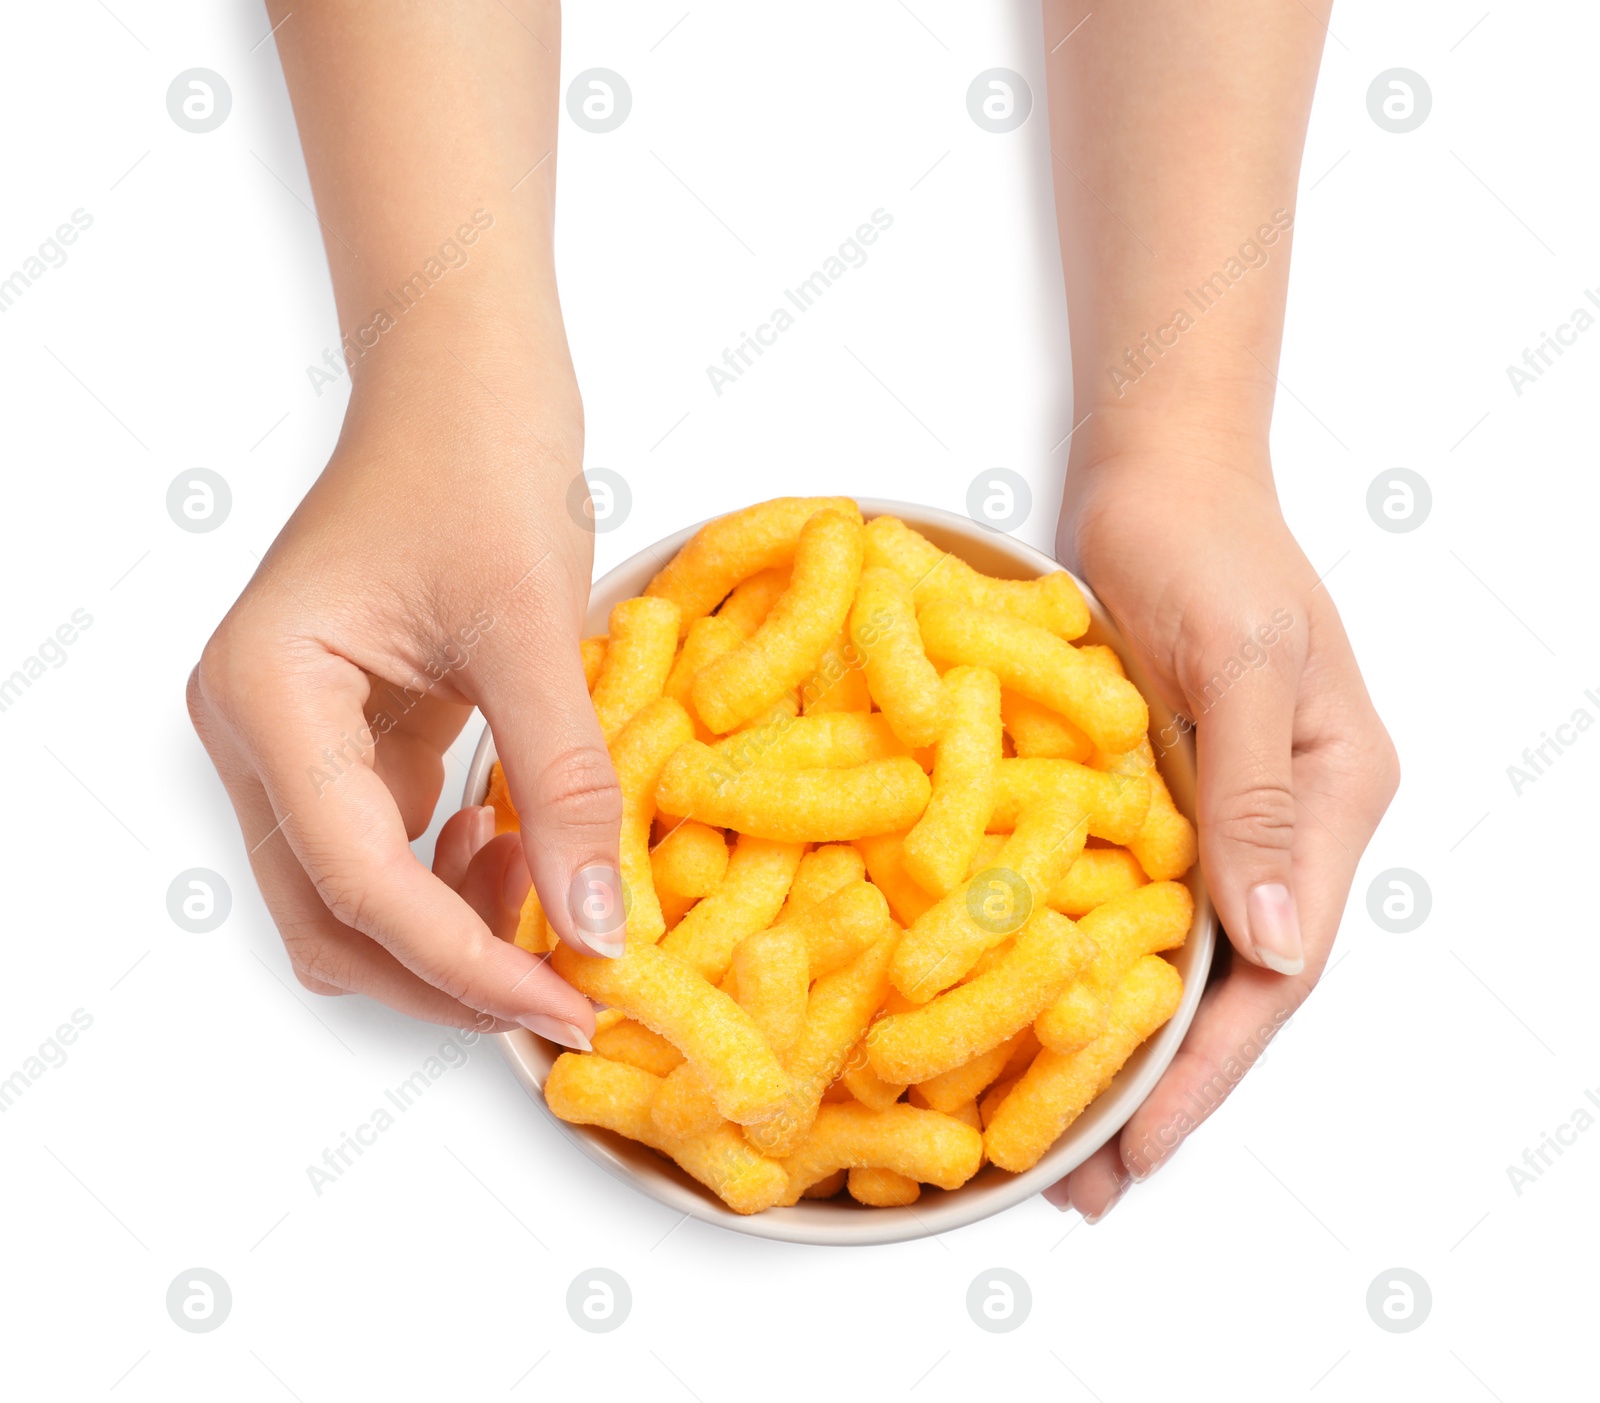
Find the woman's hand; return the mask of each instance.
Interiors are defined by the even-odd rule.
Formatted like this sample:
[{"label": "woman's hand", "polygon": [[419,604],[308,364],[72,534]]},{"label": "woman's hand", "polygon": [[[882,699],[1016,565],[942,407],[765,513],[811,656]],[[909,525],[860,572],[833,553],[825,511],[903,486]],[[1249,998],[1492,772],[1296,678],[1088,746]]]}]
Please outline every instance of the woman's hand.
[{"label": "woman's hand", "polygon": [[[319,994],[363,993],[419,1018],[474,1028],[524,1026],[569,1046],[585,1047],[594,1025],[591,1004],[510,938],[531,879],[561,939],[597,955],[620,953],[620,929],[600,936],[575,925],[568,900],[580,873],[617,888],[620,792],[585,686],[578,644],[588,596],[593,538],[567,506],[583,455],[581,405],[559,361],[536,375],[507,373],[505,361],[482,354],[474,370],[442,348],[419,368],[392,358],[382,378],[359,388],[336,453],[210,641],[188,684],[191,717],[232,798],[256,876],[302,984]],[[437,877],[416,860],[407,844],[427,829],[445,778],[444,755],[476,704],[488,717],[523,825],[521,841],[492,842],[492,813],[472,809],[450,820],[439,840]]]},{"label": "woman's hand", "polygon": [[1333,602],[1282,520],[1263,443],[1246,440],[1205,453],[1157,445],[1084,460],[1069,472],[1057,554],[1095,589],[1168,703],[1197,723],[1200,852],[1207,886],[1237,955],[1208,989],[1176,1059],[1119,1136],[1045,1193],[1050,1202],[1097,1222],[1132,1183],[1149,1176],[1230,1091],[1314,985],[1328,960],[1358,860],[1399,784],[1398,758],[1369,698]]}]

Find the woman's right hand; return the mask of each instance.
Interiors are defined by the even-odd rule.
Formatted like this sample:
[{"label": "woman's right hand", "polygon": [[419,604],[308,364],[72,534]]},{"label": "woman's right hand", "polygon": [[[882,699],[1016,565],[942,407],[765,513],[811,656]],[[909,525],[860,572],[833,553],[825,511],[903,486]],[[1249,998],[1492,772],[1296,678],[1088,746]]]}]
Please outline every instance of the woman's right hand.
[{"label": "woman's right hand", "polygon": [[[480,375],[442,352],[416,372],[359,385],[337,451],[209,642],[188,684],[189,712],[234,804],[255,874],[302,985],[321,994],[363,993],[426,1021],[500,1030],[520,1025],[568,1046],[587,1047],[594,1009],[536,956],[510,942],[530,880],[561,939],[596,956],[621,953],[621,902],[614,931],[590,931],[575,921],[576,898],[598,880],[617,891],[620,791],[585,685],[578,645],[588,597],[594,537],[567,497],[582,463],[582,413],[569,365],[511,372],[484,356]],[[492,815],[468,809],[444,825],[431,874],[408,848],[428,827],[445,779],[444,755],[477,705],[489,720],[522,823],[521,842],[492,841]]]}]

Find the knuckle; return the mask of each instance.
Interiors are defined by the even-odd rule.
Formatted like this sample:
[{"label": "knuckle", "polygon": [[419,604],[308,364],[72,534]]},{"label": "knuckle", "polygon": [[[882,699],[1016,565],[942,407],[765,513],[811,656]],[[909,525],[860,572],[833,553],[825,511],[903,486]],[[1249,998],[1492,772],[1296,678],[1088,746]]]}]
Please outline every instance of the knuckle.
[{"label": "knuckle", "polygon": [[1283,853],[1288,851],[1293,841],[1296,802],[1286,786],[1271,782],[1261,782],[1222,796],[1212,817],[1213,830],[1225,841],[1268,852]]},{"label": "knuckle", "polygon": [[538,776],[536,787],[541,807],[553,824],[583,828],[615,829],[620,826],[622,811],[621,790],[609,756],[601,746],[578,744],[566,748],[550,760]]}]

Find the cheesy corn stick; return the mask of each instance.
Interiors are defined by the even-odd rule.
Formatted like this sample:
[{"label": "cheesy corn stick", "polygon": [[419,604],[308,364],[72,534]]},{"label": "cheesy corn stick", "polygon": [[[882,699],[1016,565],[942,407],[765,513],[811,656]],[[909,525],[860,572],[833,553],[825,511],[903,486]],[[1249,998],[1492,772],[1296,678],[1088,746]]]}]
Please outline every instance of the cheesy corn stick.
[{"label": "cheesy corn stick", "polygon": [[1148,879],[1129,849],[1118,847],[1086,847],[1049,895],[1048,904],[1070,918],[1079,919],[1102,904],[1129,893],[1144,885]]},{"label": "cheesy corn stick", "polygon": [[810,983],[807,940],[794,923],[773,926],[745,937],[734,952],[733,967],[739,1002],[750,1014],[774,1051],[782,1053],[794,1042],[805,1014]]},{"label": "cheesy corn stick", "polygon": [[552,968],[587,997],[617,1008],[671,1042],[696,1067],[725,1118],[743,1123],[765,1119],[786,1108],[795,1089],[749,1013],[687,965],[654,945],[630,943],[621,958],[605,959],[583,956],[567,945],[559,945],[551,956]]},{"label": "cheesy corn stick", "polygon": [[801,1196],[805,1199],[825,1199],[835,1197],[847,1187],[848,1171],[841,1169],[834,1174],[826,1177],[810,1187]]},{"label": "cheesy corn stick", "polygon": [[865,878],[866,873],[865,862],[855,846],[840,843],[822,845],[807,853],[801,860],[787,899],[777,920],[784,921],[827,899],[845,886]]},{"label": "cheesy corn stick", "polygon": [[856,1167],[848,1171],[847,1183],[850,1195],[864,1205],[878,1207],[906,1206],[917,1201],[920,1194],[920,1184],[915,1180],[888,1169]]},{"label": "cheesy corn stick", "polygon": [[785,565],[761,571],[740,583],[720,606],[715,616],[738,629],[741,639],[752,635],[770,612],[773,604],[788,586],[791,572],[789,566]]},{"label": "cheesy corn stick", "polygon": [[1002,691],[1002,717],[1006,730],[1011,737],[1018,757],[1033,758],[1059,758],[1086,764],[1094,752],[1094,745],[1079,727],[1044,705],[1009,689]]},{"label": "cheesy corn stick", "polygon": [[1097,951],[1078,983],[1047,1004],[1034,1025],[1041,1044],[1058,1052],[1071,1053],[1088,1044],[1103,1032],[1116,991],[1129,971],[1142,957],[1182,946],[1194,916],[1194,901],[1188,889],[1175,881],[1150,884],[1095,908],[1084,917],[1079,929],[1094,943]]},{"label": "cheesy corn stick", "polygon": [[714,733],[723,734],[762,713],[790,689],[807,680],[845,622],[860,574],[863,536],[859,522],[837,511],[821,511],[801,529],[790,584],[753,635],[700,671],[690,691],[697,714]]},{"label": "cheesy corn stick", "polygon": [[776,718],[766,727],[740,731],[712,743],[711,748],[736,772],[763,766],[781,769],[841,768],[908,754],[906,746],[897,739],[883,714],[845,711]]},{"label": "cheesy corn stick", "polygon": [[628,940],[655,942],[666,929],[653,878],[653,862],[649,847],[650,827],[655,815],[655,794],[661,771],[669,756],[692,737],[692,724],[683,708],[670,698],[660,697],[645,706],[614,741],[611,750],[622,796],[622,817],[620,833],[620,874],[629,899],[626,919]]},{"label": "cheesy corn stick", "polygon": [[815,669],[801,686],[802,710],[806,716],[839,713],[871,712],[872,700],[863,668],[864,657],[845,633],[839,636],[824,652]]},{"label": "cheesy corn stick", "polygon": [[608,645],[608,638],[602,635],[581,640],[580,647],[581,657],[586,679],[586,686],[592,694],[602,668]]},{"label": "cheesy corn stick", "polygon": [[1041,904],[1020,932],[1011,950],[987,972],[934,998],[920,1010],[886,1017],[875,1024],[867,1049],[872,1066],[884,1080],[922,1083],[1000,1045],[1030,1024],[1053,1001],[1067,983],[1093,957],[1094,945],[1071,921]]},{"label": "cheesy corn stick", "polygon": [[1005,1077],[995,1083],[984,1095],[979,1103],[981,1129],[986,1130],[998,1113],[999,1109],[1021,1078],[1021,1073],[1015,1076]]},{"label": "cheesy corn stick", "polygon": [[1106,1030],[1093,1042],[1075,1053],[1063,1054],[1045,1048],[1000,1103],[984,1134],[987,1156],[1003,1169],[1016,1173],[1031,1168],[1092,1100],[1103,1092],[1138,1046],[1174,1014],[1182,996],[1182,980],[1175,968],[1157,955],[1141,957],[1117,989]]},{"label": "cheesy corn stick", "polygon": [[1082,807],[1087,813],[1089,835],[1120,845],[1133,841],[1142,830],[1151,801],[1152,789],[1146,776],[1103,772],[1067,760],[1017,758],[1002,760],[997,765],[996,796],[988,827],[999,833],[1013,829],[1022,810],[1050,802],[1063,802]]},{"label": "cheesy corn stick", "polygon": [[875,886],[856,878],[828,897],[797,912],[772,928],[792,932],[804,951],[809,979],[813,981],[851,963],[893,928],[886,898]]},{"label": "cheesy corn stick", "polygon": [[874,1110],[883,1110],[898,1101],[907,1088],[905,1084],[885,1082],[873,1069],[867,1056],[866,1042],[871,1033],[870,1027],[868,1033],[848,1054],[840,1079],[855,1100]]},{"label": "cheesy corn stick", "polygon": [[1024,812],[993,866],[957,887],[915,921],[897,951],[893,972],[894,986],[908,998],[923,1003],[962,978],[986,951],[1016,933],[1045,899],[1083,849],[1087,822],[1081,809],[1049,806]]},{"label": "cheesy corn stick", "polygon": [[[695,717],[691,695],[693,681],[702,669],[737,646],[743,636],[735,625],[716,616],[708,616],[697,620],[692,624],[664,685],[664,694],[681,703]],[[708,739],[712,733],[702,725],[696,734]]]},{"label": "cheesy corn stick", "polygon": [[984,835],[995,802],[1001,750],[1000,686],[992,671],[958,665],[943,677],[948,718],[936,746],[929,802],[921,817],[907,834],[901,851],[905,872],[929,893],[941,897],[965,878],[969,864]]},{"label": "cheesy corn stick", "polygon": [[691,1062],[684,1061],[664,1076],[651,1104],[650,1115],[658,1129],[674,1138],[691,1138],[708,1133],[724,1122],[708,1087]]},{"label": "cheesy corn stick", "polygon": [[1004,1041],[963,1063],[917,1084],[915,1089],[926,1104],[933,1109],[950,1113],[963,1104],[976,1098],[1001,1077],[1014,1052],[1033,1036],[1032,1028],[1024,1028]]},{"label": "cheesy corn stick", "polygon": [[647,1145],[677,1163],[686,1173],[716,1193],[737,1213],[757,1213],[785,1199],[788,1177],[780,1165],[753,1152],[735,1128],[725,1122],[706,1135],[689,1140],[675,1140],[659,1133],[648,1112],[660,1079],[641,1069],[590,1054],[566,1053],[557,1058],[545,1080],[544,1097],[553,1114],[570,1123],[595,1125]]},{"label": "cheesy corn stick", "polygon": [[739,583],[765,570],[789,565],[796,555],[798,540],[807,521],[819,511],[828,510],[844,514],[858,524],[861,518],[856,504],[847,497],[777,498],[724,516],[706,524],[651,581],[644,594],[673,601],[681,612],[680,637],[696,619],[715,609]]},{"label": "cheesy corn stick", "polygon": [[662,695],[677,649],[677,616],[674,606],[664,601],[635,598],[621,602],[611,611],[607,648],[591,696],[607,743],[612,742],[643,707]]},{"label": "cheesy corn stick", "polygon": [[631,1019],[622,1017],[608,1027],[601,1027],[597,1017],[597,1030],[592,1040],[594,1052],[612,1061],[624,1063],[663,1077],[684,1062],[683,1055],[663,1038]]},{"label": "cheesy corn stick", "polygon": [[938,1112],[899,1104],[879,1113],[859,1105],[841,1104],[822,1107],[804,1139],[782,1163],[790,1183],[784,1203],[794,1204],[807,1187],[843,1168],[882,1168],[918,1182],[927,1182],[948,1190],[957,1188],[977,1173],[983,1152],[983,1137],[968,1125]]},{"label": "cheesy corn stick", "polygon": [[683,961],[709,981],[720,981],[727,972],[738,943],[751,933],[771,925],[789,890],[803,851],[801,844],[777,842],[741,834],[735,843],[723,880],[682,919],[662,943],[663,949]]},{"label": "cheesy corn stick", "polygon": [[850,1051],[865,1033],[888,988],[888,967],[900,934],[892,929],[852,963],[817,980],[811,992],[799,1038],[782,1054],[781,1063],[793,1086],[786,1105],[760,1124],[747,1124],[746,1135],[763,1153],[781,1156],[793,1150],[813,1124],[824,1093],[835,1082]]},{"label": "cheesy corn stick", "polygon": [[1138,834],[1127,841],[1146,875],[1154,881],[1175,880],[1186,873],[1198,858],[1197,834],[1191,822],[1176,806],[1155,762],[1150,744],[1147,738],[1134,751],[1121,755],[1096,754],[1090,762],[1093,767],[1121,777],[1136,775],[1146,777],[1151,785],[1151,800],[1144,824]]},{"label": "cheesy corn stick", "polygon": [[946,702],[939,675],[924,651],[909,584],[894,570],[871,566],[864,568],[849,618],[849,634],[864,657],[868,690],[897,736],[909,747],[923,747],[937,741],[944,722]]},{"label": "cheesy corn stick", "polygon": [[692,820],[682,820],[650,851],[651,869],[666,928],[672,930],[696,901],[710,893],[721,881],[728,863],[728,848],[720,831]]},{"label": "cheesy corn stick", "polygon": [[931,793],[930,781],[915,760],[905,755],[850,767],[786,770],[763,766],[737,772],[710,747],[694,741],[677,751],[664,769],[656,798],[663,811],[690,815],[710,824],[777,841],[824,842],[847,840],[909,827],[921,815]]},{"label": "cheesy corn stick", "polygon": [[919,886],[905,873],[903,863],[903,833],[886,833],[859,839],[855,845],[862,855],[872,881],[886,896],[893,916],[902,926],[909,927],[936,903],[936,899]]},{"label": "cheesy corn stick", "polygon": [[1012,616],[975,609],[947,600],[936,600],[919,610],[919,622],[929,654],[953,664],[965,663],[994,670],[1003,685],[1053,709],[1081,728],[1098,747],[1110,751],[1126,751],[1136,746],[1148,727],[1148,709],[1134,684],[1104,666],[1084,659],[1078,650],[1048,630]]},{"label": "cheesy corn stick", "polygon": [[1061,570],[1030,581],[1002,580],[980,573],[958,557],[946,553],[895,517],[879,517],[867,526],[867,563],[896,570],[912,587],[918,607],[935,599],[948,599],[977,608],[1001,612],[1024,619],[1066,639],[1080,637],[1089,627],[1088,607],[1072,576]]}]

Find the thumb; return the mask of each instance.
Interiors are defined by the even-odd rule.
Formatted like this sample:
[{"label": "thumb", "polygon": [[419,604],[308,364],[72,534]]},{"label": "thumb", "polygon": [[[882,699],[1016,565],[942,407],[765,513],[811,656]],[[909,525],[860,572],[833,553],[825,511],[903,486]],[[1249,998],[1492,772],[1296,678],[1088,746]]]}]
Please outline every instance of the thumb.
[{"label": "thumb", "polygon": [[587,690],[576,626],[561,627],[549,621],[514,628],[508,618],[476,661],[473,680],[475,699],[487,718],[520,820],[523,850],[542,908],[562,941],[585,953],[612,959],[623,951],[625,916],[619,857],[622,800],[618,781]]},{"label": "thumb", "polygon": [[1220,670],[1188,696],[1197,717],[1200,841],[1207,883],[1231,942],[1246,960],[1285,975],[1299,974],[1304,966],[1304,951],[1294,889],[1292,856],[1298,806],[1291,787],[1294,716],[1298,685],[1297,666],[1274,661],[1230,683]]}]

